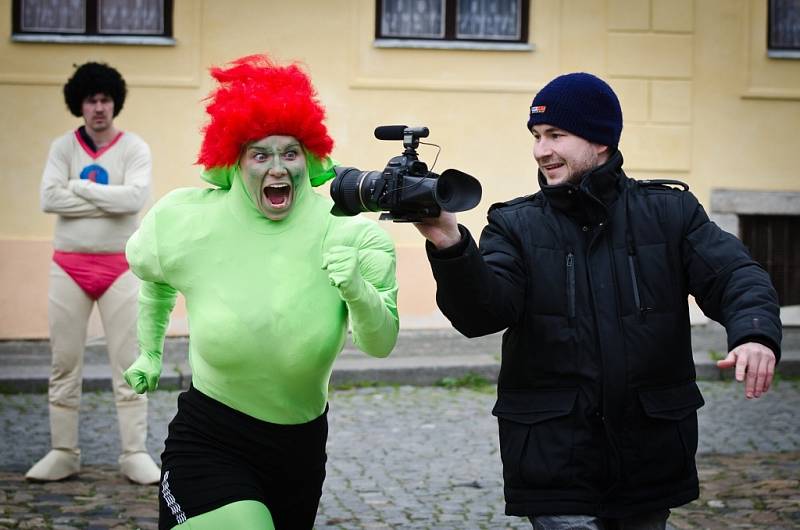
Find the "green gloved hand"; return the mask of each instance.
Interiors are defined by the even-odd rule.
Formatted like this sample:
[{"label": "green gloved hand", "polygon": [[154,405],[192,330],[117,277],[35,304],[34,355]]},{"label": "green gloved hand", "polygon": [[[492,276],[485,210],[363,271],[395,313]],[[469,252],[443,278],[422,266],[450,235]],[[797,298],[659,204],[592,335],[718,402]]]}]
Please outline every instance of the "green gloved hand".
[{"label": "green gloved hand", "polygon": [[155,391],[158,385],[162,368],[162,361],[160,353],[150,353],[143,351],[130,367],[122,373],[126,382],[139,394]]},{"label": "green gloved hand", "polygon": [[327,271],[331,284],[338,289],[342,298],[346,303],[360,299],[366,289],[366,284],[359,270],[359,263],[358,250],[354,247],[338,245],[330,248],[323,256],[323,262],[322,269]]}]

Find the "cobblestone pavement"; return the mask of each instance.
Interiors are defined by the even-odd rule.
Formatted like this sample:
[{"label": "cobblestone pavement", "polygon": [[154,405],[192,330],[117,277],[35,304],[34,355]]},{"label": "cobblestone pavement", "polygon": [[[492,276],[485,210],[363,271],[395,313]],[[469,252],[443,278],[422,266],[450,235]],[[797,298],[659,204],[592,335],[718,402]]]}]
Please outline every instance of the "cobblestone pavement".
[{"label": "cobblestone pavement", "polygon": [[[530,529],[527,521],[503,515],[502,486],[495,420],[489,413],[494,399],[494,386],[480,389],[425,387],[377,387],[333,391],[331,400],[328,474],[315,528],[323,529]],[[670,521],[676,529],[800,528],[800,381],[781,381],[761,400],[745,401],[741,386],[728,382],[705,382],[700,384],[707,403],[700,413],[699,465],[702,485],[701,499],[673,511]],[[58,483],[30,484],[21,475],[49,447],[45,394],[0,395],[0,528],[105,529],[156,528],[156,486],[134,486],[118,476],[115,465],[119,444],[111,393],[84,394],[81,422],[81,443],[84,467],[79,477]],[[176,392],[156,392],[151,399],[149,449],[155,457],[161,452],[167,424],[175,412]]]}]

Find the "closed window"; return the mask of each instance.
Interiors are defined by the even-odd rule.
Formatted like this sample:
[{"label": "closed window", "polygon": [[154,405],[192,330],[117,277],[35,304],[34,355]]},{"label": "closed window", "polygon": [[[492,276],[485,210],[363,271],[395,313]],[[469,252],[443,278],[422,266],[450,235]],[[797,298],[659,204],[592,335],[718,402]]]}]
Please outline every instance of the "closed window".
[{"label": "closed window", "polygon": [[512,43],[528,43],[528,0],[378,0],[376,7],[376,39],[393,39]]},{"label": "closed window", "polygon": [[800,216],[768,215],[739,215],[741,240],[749,249],[753,258],[767,270],[778,293],[778,297],[782,306],[800,304],[800,237],[796,237],[800,230]]},{"label": "closed window", "polygon": [[12,10],[13,39],[17,41],[84,42],[118,42],[145,43],[160,39],[172,42],[172,12],[173,0],[14,0]]},{"label": "closed window", "polygon": [[800,0],[770,0],[768,18],[768,49],[771,56],[800,57]]}]

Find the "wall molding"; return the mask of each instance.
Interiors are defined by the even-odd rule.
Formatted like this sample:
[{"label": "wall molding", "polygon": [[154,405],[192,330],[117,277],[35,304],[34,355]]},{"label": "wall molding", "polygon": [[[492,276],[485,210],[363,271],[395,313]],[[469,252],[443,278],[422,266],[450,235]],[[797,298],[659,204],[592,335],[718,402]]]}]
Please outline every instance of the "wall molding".
[{"label": "wall molding", "polygon": [[739,237],[739,216],[744,215],[800,215],[800,192],[748,190],[716,188],[711,190],[709,217],[723,229]]},{"label": "wall molding", "polygon": [[[127,86],[154,88],[198,88],[200,85],[199,75],[167,77],[163,77],[155,76],[151,77],[130,75],[126,75],[125,78]],[[0,85],[48,86],[62,86],[69,75],[41,74],[22,74],[6,73],[0,75]]]},{"label": "wall molding", "polygon": [[517,82],[477,81],[473,82],[467,81],[443,81],[427,79],[360,77],[353,77],[348,86],[353,89],[376,90],[395,90],[457,92],[498,93],[519,93],[532,94],[541,89],[543,83],[532,84],[527,82]]}]

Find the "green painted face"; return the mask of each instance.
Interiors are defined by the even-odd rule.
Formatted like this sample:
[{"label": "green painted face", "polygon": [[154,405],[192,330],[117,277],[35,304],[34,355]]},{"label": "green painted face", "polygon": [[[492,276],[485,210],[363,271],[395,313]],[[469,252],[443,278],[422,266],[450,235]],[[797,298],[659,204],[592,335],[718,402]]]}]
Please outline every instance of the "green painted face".
[{"label": "green painted face", "polygon": [[303,180],[307,178],[306,159],[301,143],[292,136],[272,135],[248,144],[240,160],[241,175],[246,188],[252,200],[265,217],[274,221],[280,221],[289,215],[297,197],[297,192]]}]

